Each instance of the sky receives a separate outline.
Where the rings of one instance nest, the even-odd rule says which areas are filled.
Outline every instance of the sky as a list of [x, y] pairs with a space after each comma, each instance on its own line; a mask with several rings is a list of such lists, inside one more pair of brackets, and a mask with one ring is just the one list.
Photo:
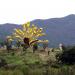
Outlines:
[[10, 23], [21, 24], [25, 23], [29, 21], [31, 21], [35, 19], [44, 19], [57, 18], [66, 16], [70, 14], [75, 14], [75, 0], [0, 0], [0, 24], [6, 23]]

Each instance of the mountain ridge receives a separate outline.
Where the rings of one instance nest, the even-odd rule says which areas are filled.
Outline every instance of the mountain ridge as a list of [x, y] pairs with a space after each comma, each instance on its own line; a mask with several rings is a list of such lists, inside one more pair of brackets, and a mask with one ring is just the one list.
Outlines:
[[[47, 36], [42, 37], [39, 39], [48, 39], [50, 41], [49, 46], [52, 47], [57, 47], [59, 43], [63, 43], [67, 45], [74, 44], [75, 44], [75, 15], [73, 14], [60, 18], [56, 18], [46, 19], [42, 19], [44, 20], [40, 19], [33, 20], [32, 19], [31, 24], [34, 24], [38, 26], [39, 27], [40, 27], [44, 28], [44, 32], [46, 32]], [[15, 27], [16, 28], [21, 28], [21, 25], [17, 24], [6, 23], [4, 24], [0, 24], [0, 38], [1, 40], [6, 39], [4, 38], [8, 35], [11, 35]]]

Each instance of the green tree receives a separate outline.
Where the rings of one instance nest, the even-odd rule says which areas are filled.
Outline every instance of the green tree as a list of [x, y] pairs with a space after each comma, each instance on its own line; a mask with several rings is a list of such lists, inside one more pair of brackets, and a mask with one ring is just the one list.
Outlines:
[[75, 62], [75, 46], [68, 48], [66, 48], [66, 51], [65, 49], [61, 55], [59, 55], [59, 61], [60, 59], [62, 63], [70, 64], [74, 64]]

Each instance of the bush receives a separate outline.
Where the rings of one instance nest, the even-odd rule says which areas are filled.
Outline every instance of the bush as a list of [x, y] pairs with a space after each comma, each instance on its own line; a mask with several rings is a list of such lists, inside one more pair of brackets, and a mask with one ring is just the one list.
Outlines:
[[70, 48], [66, 50], [64, 51], [63, 52], [59, 57], [59, 61], [60, 59], [62, 63], [70, 64], [74, 64], [75, 62], [75, 47], [71, 47], [73, 48], [70, 47]]
[[0, 68], [5, 66], [6, 64], [7, 66], [7, 63], [5, 59], [1, 58], [0, 59]]

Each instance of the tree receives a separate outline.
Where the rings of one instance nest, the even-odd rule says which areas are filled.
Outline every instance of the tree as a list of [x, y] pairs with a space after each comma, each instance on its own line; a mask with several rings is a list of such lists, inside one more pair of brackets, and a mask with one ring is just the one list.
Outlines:
[[48, 40], [45, 41], [44, 39], [43, 44], [43, 49], [45, 50], [48, 46]]
[[24, 46], [26, 46], [26, 48], [27, 48], [34, 45], [34, 43], [38, 42], [39, 41], [38, 38], [45, 35], [45, 33], [43, 33], [43, 29], [42, 28], [38, 28], [38, 27], [32, 24], [32, 26], [30, 26], [30, 22], [27, 23], [22, 25], [22, 29], [15, 29], [14, 33], [10, 36], [12, 39], [15, 39], [21, 42], [23, 42], [24, 45], [22, 46], [25, 48]]
[[20, 41], [16, 41], [16, 44], [18, 48], [18, 50], [21, 45]]
[[10, 36], [7, 36], [5, 43], [6, 47], [6, 49], [8, 52], [9, 53], [12, 48], [12, 42], [10, 38]]
[[33, 46], [33, 53], [36, 53], [34, 52], [38, 50], [38, 44], [36, 42]]
[[75, 46], [68, 48], [66, 48], [66, 51], [65, 49], [61, 55], [59, 55], [59, 61], [60, 59], [62, 63], [70, 64], [74, 64], [75, 62]]
[[4, 42], [0, 42], [0, 46], [3, 47], [4, 47]]

